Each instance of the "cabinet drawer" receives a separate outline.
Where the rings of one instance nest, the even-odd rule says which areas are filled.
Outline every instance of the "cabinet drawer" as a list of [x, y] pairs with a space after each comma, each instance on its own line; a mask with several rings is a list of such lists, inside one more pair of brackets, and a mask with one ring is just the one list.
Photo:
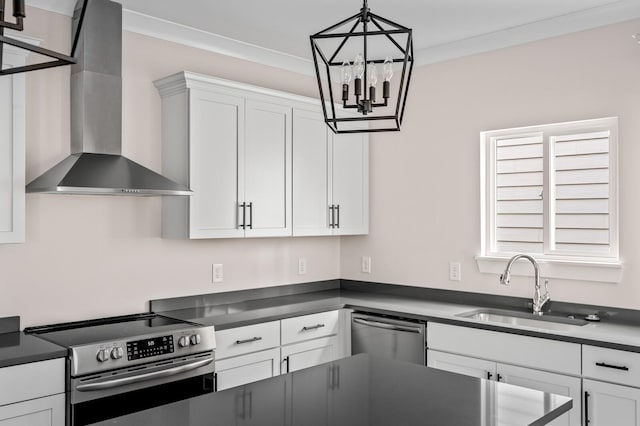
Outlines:
[[216, 331], [216, 359], [219, 359], [249, 353], [280, 346], [280, 321], [272, 321], [248, 326], [219, 331]]
[[577, 344], [527, 336], [429, 322], [427, 326], [427, 344], [428, 348], [452, 353], [539, 369], [579, 376], [581, 372], [581, 345]]
[[23, 364], [4, 368], [0, 368], [0, 406], [3, 405], [48, 396], [65, 392], [65, 358], [59, 358], [45, 361]]
[[282, 322], [282, 343], [283, 345], [325, 336], [333, 335], [338, 333], [338, 310], [285, 319]]
[[583, 345], [582, 350], [582, 360], [583, 376], [600, 380], [633, 386], [640, 387], [640, 354], [636, 353], [605, 348]]

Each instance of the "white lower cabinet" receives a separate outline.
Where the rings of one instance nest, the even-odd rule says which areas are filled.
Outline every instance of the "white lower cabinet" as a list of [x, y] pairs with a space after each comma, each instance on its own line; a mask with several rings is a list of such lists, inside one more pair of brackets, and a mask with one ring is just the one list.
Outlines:
[[8, 367], [0, 368], [0, 426], [65, 426], [65, 362], [63, 358], [44, 361], [22, 364]]
[[592, 426], [638, 426], [640, 419], [640, 389], [597, 381], [588, 379], [583, 379], [583, 386], [585, 400], [584, 411], [585, 425]]
[[583, 383], [584, 399], [584, 417], [586, 426], [602, 426], [606, 425], [625, 426], [637, 426], [640, 422], [640, 368], [640, 353], [583, 345], [582, 350]]
[[571, 397], [574, 401], [574, 409], [549, 424], [555, 426], [580, 426], [580, 420], [581, 378], [574, 377], [506, 364], [465, 356], [430, 350], [427, 353], [427, 365], [430, 367], [475, 377], [498, 381], [537, 390]]
[[349, 348], [346, 344], [345, 331], [348, 309], [340, 309], [284, 319], [224, 330], [216, 331], [217, 342], [215, 368], [216, 380], [216, 389], [220, 391], [254, 382], [289, 372], [295, 371], [335, 360], [350, 354]]
[[489, 361], [475, 358], [431, 350], [427, 350], [427, 366], [429, 367], [474, 377], [486, 379], [494, 379], [496, 375], [497, 362]]
[[553, 426], [579, 426], [581, 423], [581, 378], [574, 377], [532, 369], [503, 364], [498, 364], [496, 378], [502, 382], [537, 390], [560, 395], [568, 396], [573, 399], [573, 409], [568, 413], [563, 415], [549, 424]]
[[0, 426], [65, 426], [65, 394], [56, 395], [30, 400], [3, 406], [0, 407]]
[[549, 424], [555, 426], [580, 426], [582, 409], [581, 386], [581, 345], [572, 343], [555, 341], [539, 338], [429, 322], [427, 326], [427, 366], [476, 377], [493, 380], [529, 388], [571, 397], [573, 401], [573, 409]]
[[339, 339], [336, 336], [321, 338], [281, 347], [283, 367], [283, 372], [291, 372], [328, 362], [338, 359], [339, 347]]
[[233, 357], [221, 360], [216, 360], [215, 364], [216, 378], [216, 389], [219, 391], [272, 377], [280, 374], [280, 352], [279, 348], [267, 350], [261, 351], [254, 353]]

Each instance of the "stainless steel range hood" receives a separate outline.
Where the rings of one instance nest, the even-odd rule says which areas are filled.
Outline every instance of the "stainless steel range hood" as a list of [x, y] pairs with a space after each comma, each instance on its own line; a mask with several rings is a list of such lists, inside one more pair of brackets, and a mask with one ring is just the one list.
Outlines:
[[[71, 67], [71, 155], [28, 184], [26, 188], [27, 192], [77, 194], [154, 196], [159, 195], [191, 195], [189, 188], [166, 178], [122, 156], [122, 5], [109, 0], [89, 0], [77, 50], [78, 63]], [[83, 1], [79, 0], [74, 17], [74, 26]]]

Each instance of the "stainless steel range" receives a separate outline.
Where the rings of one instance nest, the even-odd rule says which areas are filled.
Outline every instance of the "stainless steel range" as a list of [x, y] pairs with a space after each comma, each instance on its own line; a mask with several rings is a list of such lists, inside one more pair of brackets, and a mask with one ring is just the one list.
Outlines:
[[29, 328], [24, 331], [69, 349], [68, 364], [68, 424], [75, 426], [85, 425], [213, 391], [215, 338], [213, 326], [203, 326], [150, 313]]

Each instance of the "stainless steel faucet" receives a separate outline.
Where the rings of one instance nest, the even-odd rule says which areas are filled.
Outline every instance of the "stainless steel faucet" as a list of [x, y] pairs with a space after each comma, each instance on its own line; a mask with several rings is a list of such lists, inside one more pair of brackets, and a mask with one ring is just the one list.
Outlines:
[[513, 263], [520, 258], [524, 258], [530, 261], [534, 268], [534, 287], [535, 285], [533, 300], [533, 314], [538, 315], [543, 315], [542, 308], [550, 299], [548, 284], [548, 280], [544, 281], [545, 289], [544, 294], [541, 293], [540, 279], [539, 274], [539, 267], [537, 262], [532, 256], [524, 254], [517, 254], [510, 259], [503, 274], [500, 275], [500, 283], [504, 285], [508, 285], [510, 280], [511, 275], [510, 270]]

